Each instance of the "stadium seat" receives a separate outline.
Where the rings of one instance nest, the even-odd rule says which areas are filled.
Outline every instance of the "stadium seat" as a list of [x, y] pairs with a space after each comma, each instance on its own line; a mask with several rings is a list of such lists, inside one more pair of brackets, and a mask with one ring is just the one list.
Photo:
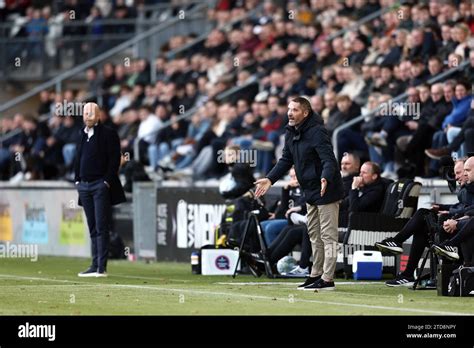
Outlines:
[[[400, 231], [417, 209], [418, 199], [421, 189], [422, 184], [409, 179], [396, 181], [390, 184], [387, 189], [382, 207], [380, 213], [368, 213], [362, 212], [350, 213], [348, 222], [347, 231], [344, 236], [343, 247], [343, 257], [345, 278], [352, 276], [352, 257], [355, 250], [377, 250], [374, 246], [375, 243], [386, 238], [393, 237]], [[383, 256], [384, 272], [396, 273], [396, 261], [394, 256]]]

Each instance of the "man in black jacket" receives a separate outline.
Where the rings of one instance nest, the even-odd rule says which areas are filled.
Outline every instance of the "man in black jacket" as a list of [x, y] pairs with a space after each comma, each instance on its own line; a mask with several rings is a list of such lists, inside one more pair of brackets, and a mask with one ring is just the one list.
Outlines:
[[256, 181], [257, 186], [256, 195], [261, 196], [294, 165], [298, 181], [306, 197], [308, 212], [308, 231], [312, 245], [313, 259], [313, 265], [310, 277], [298, 288], [306, 290], [331, 290], [335, 288], [333, 280], [337, 260], [339, 203], [343, 197], [343, 186], [341, 177], [328, 133], [322, 124], [320, 116], [314, 113], [308, 100], [302, 97], [297, 97], [290, 102], [288, 108], [288, 124], [286, 128], [285, 143], [282, 156], [273, 169], [268, 173], [267, 177]]
[[340, 205], [340, 213], [347, 214], [349, 209], [349, 195], [352, 188], [353, 178], [359, 173], [360, 167], [360, 158], [356, 155], [352, 153], [344, 153], [341, 160], [341, 174], [343, 183], [344, 191], [344, 198]]
[[[395, 254], [399, 254], [403, 253], [402, 244], [413, 235], [413, 240], [407, 265], [404, 271], [398, 275], [395, 279], [387, 281], [386, 285], [391, 287], [402, 286], [411, 286], [414, 282], [414, 272], [417, 266], [425, 248], [429, 246], [429, 242], [430, 230], [425, 218], [431, 214], [440, 216], [456, 218], [465, 215], [465, 212], [472, 209], [474, 202], [474, 182], [467, 185], [467, 178], [464, 174], [464, 160], [457, 160], [454, 169], [456, 180], [461, 186], [458, 192], [458, 197], [459, 203], [449, 206], [434, 205], [431, 210], [427, 209], [419, 209], [416, 212], [396, 236], [392, 238], [388, 238], [374, 245], [383, 252]], [[446, 229], [446, 233], [442, 231], [440, 237], [445, 240], [449, 233]]]
[[86, 216], [91, 238], [92, 256], [92, 264], [87, 270], [77, 275], [81, 277], [107, 277], [106, 269], [107, 265], [109, 229], [109, 219], [111, 215], [111, 206], [124, 202], [126, 198], [118, 174], [121, 157], [119, 138], [116, 131], [104, 126], [99, 123], [100, 107], [94, 103], [88, 103], [84, 106], [83, 115], [85, 126], [82, 132], [81, 140], [78, 144], [75, 166], [75, 184], [79, 194], [79, 205], [83, 206]]
[[379, 165], [373, 162], [365, 162], [360, 169], [360, 176], [354, 177], [349, 195], [349, 212], [378, 212], [383, 203], [385, 191], [385, 185], [380, 177], [381, 171]]

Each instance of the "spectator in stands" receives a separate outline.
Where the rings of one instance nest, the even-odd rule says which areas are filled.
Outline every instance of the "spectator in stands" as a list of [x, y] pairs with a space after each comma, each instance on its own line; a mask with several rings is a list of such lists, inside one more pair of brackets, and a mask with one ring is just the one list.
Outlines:
[[52, 102], [50, 98], [50, 94], [49, 91], [45, 90], [40, 93], [40, 105], [37, 111], [38, 115], [40, 115], [51, 114], [52, 108]]
[[472, 100], [472, 95], [470, 95], [471, 89], [471, 85], [466, 81], [459, 81], [455, 87], [455, 98], [452, 100], [453, 104], [453, 109], [451, 113], [445, 117], [442, 125], [443, 129], [454, 127], [459, 127], [463, 124], [467, 117], [469, 112], [469, 108]]
[[[406, 147], [403, 151], [405, 158], [409, 159], [410, 163], [415, 164], [415, 175], [425, 175], [425, 160], [424, 151], [431, 146], [431, 140], [436, 130], [440, 129], [444, 119], [451, 109], [451, 105], [446, 100], [443, 96], [443, 85], [438, 83], [431, 86], [431, 90], [430, 99], [423, 103], [419, 120], [414, 127], [414, 131]], [[430, 174], [434, 175], [437, 173], [432, 173]]]
[[354, 103], [349, 96], [345, 95], [339, 95], [336, 100], [337, 107], [337, 111], [329, 117], [327, 122], [326, 127], [330, 135], [331, 135], [334, 130], [341, 125], [360, 115], [360, 106]]
[[412, 46], [410, 49], [409, 56], [410, 60], [417, 58], [421, 58], [423, 62], [427, 62], [430, 56], [434, 55], [436, 52], [436, 47], [434, 39], [432, 32], [424, 30], [423, 28], [415, 28], [411, 33], [412, 42]]
[[[405, 270], [394, 279], [386, 282], [386, 286], [413, 286], [414, 278], [413, 274], [416, 268], [424, 250], [429, 244], [428, 242], [430, 231], [427, 223], [424, 217], [430, 214], [435, 214], [445, 216], [463, 216], [466, 209], [474, 204], [474, 185], [467, 183], [467, 178], [464, 174], [464, 160], [458, 160], [455, 164], [454, 173], [455, 171], [456, 180], [461, 186], [458, 192], [459, 203], [451, 206], [433, 206], [433, 210], [423, 209], [419, 209], [402, 229], [395, 237], [386, 239], [374, 244], [377, 248], [384, 252], [399, 254], [403, 253], [402, 243], [413, 235], [413, 242], [410, 251], [408, 263]], [[440, 233], [443, 240], [449, 235], [446, 233]]]
[[[427, 149], [426, 154], [431, 158], [438, 160], [443, 156], [445, 156], [457, 151], [459, 158], [464, 154], [474, 153], [474, 98], [471, 101], [471, 108], [469, 116], [459, 129], [459, 131], [455, 130], [452, 135], [452, 139], [447, 146], [437, 149]], [[460, 155], [458, 150], [463, 147]]]
[[34, 9], [33, 12], [32, 17], [26, 25], [26, 31], [28, 38], [29, 45], [28, 46], [28, 54], [31, 54], [31, 61], [36, 61], [41, 60], [43, 54], [43, 50], [42, 39], [46, 35], [48, 31], [47, 22], [41, 15], [41, 9]]
[[444, 67], [443, 68], [443, 63], [440, 57], [436, 56], [433, 56], [429, 58], [428, 63], [428, 67], [429, 75], [427, 76], [427, 80], [429, 80], [433, 78], [442, 72]]
[[474, 81], [474, 49], [471, 49], [470, 53], [469, 54], [469, 65], [467, 65], [464, 71], [464, 79], [467, 81]]
[[352, 47], [353, 53], [348, 57], [351, 65], [359, 65], [363, 63], [368, 54], [368, 50], [367, 48], [369, 44], [369, 40], [368, 39], [365, 35], [361, 34], [359, 34], [353, 39], [352, 43]]
[[89, 100], [97, 100], [101, 90], [101, 86], [102, 82], [99, 78], [97, 72], [97, 70], [93, 67], [86, 69], [87, 90], [90, 94]]
[[467, 52], [469, 51], [468, 44], [467, 40], [468, 40], [470, 34], [469, 27], [464, 23], [458, 23], [460, 24], [456, 24], [454, 28], [455, 35], [453, 39], [457, 44], [456, 49], [455, 47], [454, 53], [458, 55], [463, 59], [467, 57], [468, 56]]
[[243, 157], [240, 152], [241, 150], [239, 146], [233, 145], [225, 148], [218, 160], [222, 160], [223, 159], [228, 168], [228, 175], [224, 178], [222, 180], [220, 184], [219, 191], [223, 198], [228, 199], [234, 199], [238, 198], [250, 190], [254, 186], [253, 182], [255, 180], [249, 163], [244, 163]]
[[120, 94], [119, 98], [117, 98], [111, 110], [110, 109], [110, 114], [112, 118], [120, 117], [121, 114], [124, 109], [131, 106], [132, 103], [134, 98], [132, 91], [130, 87], [125, 84], [121, 86], [120, 90]]
[[365, 81], [360, 75], [360, 68], [354, 68], [349, 66], [343, 69], [344, 75], [345, 84], [340, 92], [340, 95], [348, 95], [351, 100], [354, 100], [362, 91], [365, 85]]
[[438, 44], [438, 54], [440, 58], [444, 61], [447, 61], [448, 55], [454, 51], [456, 47], [456, 43], [454, 42], [452, 37], [451, 34], [451, 25], [446, 23], [446, 24], [441, 25], [441, 31], [442, 39]]
[[375, 92], [379, 92], [383, 94], [388, 94], [394, 97], [399, 95], [403, 93], [403, 85], [393, 77], [393, 67], [385, 65], [381, 67], [380, 73], [380, 77], [374, 81], [373, 90]]
[[420, 59], [414, 59], [412, 60], [411, 69], [411, 77], [409, 81], [409, 85], [412, 86], [417, 86], [427, 81], [428, 77], [429, 77], [428, 72], [425, 68], [426, 64]]
[[[152, 108], [146, 105], [142, 105], [139, 110], [140, 125], [138, 129], [137, 140], [135, 141], [139, 141], [140, 154], [147, 154], [149, 147], [154, 141], [160, 128], [162, 123], [160, 119], [154, 114]], [[150, 163], [151, 167], [157, 164]], [[148, 159], [151, 160], [151, 158]]]

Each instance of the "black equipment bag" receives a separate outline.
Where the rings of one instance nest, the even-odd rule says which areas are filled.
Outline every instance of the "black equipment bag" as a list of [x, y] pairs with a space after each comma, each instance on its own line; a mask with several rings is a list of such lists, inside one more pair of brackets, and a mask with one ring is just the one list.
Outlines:
[[474, 296], [474, 267], [462, 267], [462, 266], [454, 270], [450, 278], [450, 281], [448, 287], [448, 296]]

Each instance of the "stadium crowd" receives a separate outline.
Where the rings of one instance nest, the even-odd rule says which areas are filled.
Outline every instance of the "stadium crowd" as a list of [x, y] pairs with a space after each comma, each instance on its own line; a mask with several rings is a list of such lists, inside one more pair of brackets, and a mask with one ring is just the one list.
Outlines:
[[[228, 145], [239, 145], [242, 150], [256, 150], [255, 176], [266, 174], [280, 154], [285, 127], [288, 101], [295, 96], [306, 95], [332, 135], [340, 126], [360, 115], [367, 116], [363, 121], [341, 131], [336, 138], [339, 161], [345, 152], [354, 152], [362, 159], [378, 163], [382, 169], [381, 177], [393, 178], [409, 176], [438, 176], [440, 155], [457, 151], [459, 158], [471, 151], [474, 113], [471, 84], [474, 79], [474, 4], [469, 1], [409, 1], [398, 7], [391, 8], [395, 0], [372, 0], [264, 1], [258, 12], [232, 24], [230, 20], [246, 14], [260, 3], [254, 0], [220, 0], [207, 15], [217, 25], [203, 42], [169, 59], [163, 53], [151, 63], [137, 56], [129, 65], [107, 62], [99, 67], [86, 70], [87, 87], [79, 90], [43, 91], [35, 115], [25, 114], [8, 115], [1, 118], [0, 136], [16, 133], [0, 143], [0, 170], [2, 178], [51, 179], [68, 178], [74, 158], [76, 142], [82, 128], [82, 118], [76, 114], [68, 116], [58, 111], [58, 105], [102, 99], [104, 110], [100, 120], [118, 130], [123, 153], [132, 154], [138, 141], [141, 162], [150, 170], [197, 179], [221, 177], [226, 171], [225, 163], [218, 161], [220, 151]], [[165, 53], [192, 41], [192, 36], [174, 36], [161, 50]], [[339, 31], [349, 27], [365, 16], [380, 9], [388, 9], [384, 14], [340, 35]], [[25, 33], [34, 33], [35, 23], [48, 20], [32, 9]], [[466, 61], [466, 67], [433, 83], [427, 82], [449, 69], [458, 67]], [[394, 106], [389, 105], [391, 100], [404, 92], [408, 95]], [[234, 86], [242, 86], [240, 90], [224, 98], [219, 97]], [[151, 83], [150, 64], [156, 67], [156, 83]], [[189, 118], [179, 117], [188, 110], [194, 110]], [[389, 114], [376, 107], [388, 104]], [[48, 115], [47, 121], [39, 122], [38, 115]], [[166, 121], [175, 121], [169, 127], [161, 128]], [[97, 0], [89, 15], [99, 7]], [[79, 6], [77, 1], [71, 0], [67, 4]], [[114, 12], [121, 11], [117, 0]]]

